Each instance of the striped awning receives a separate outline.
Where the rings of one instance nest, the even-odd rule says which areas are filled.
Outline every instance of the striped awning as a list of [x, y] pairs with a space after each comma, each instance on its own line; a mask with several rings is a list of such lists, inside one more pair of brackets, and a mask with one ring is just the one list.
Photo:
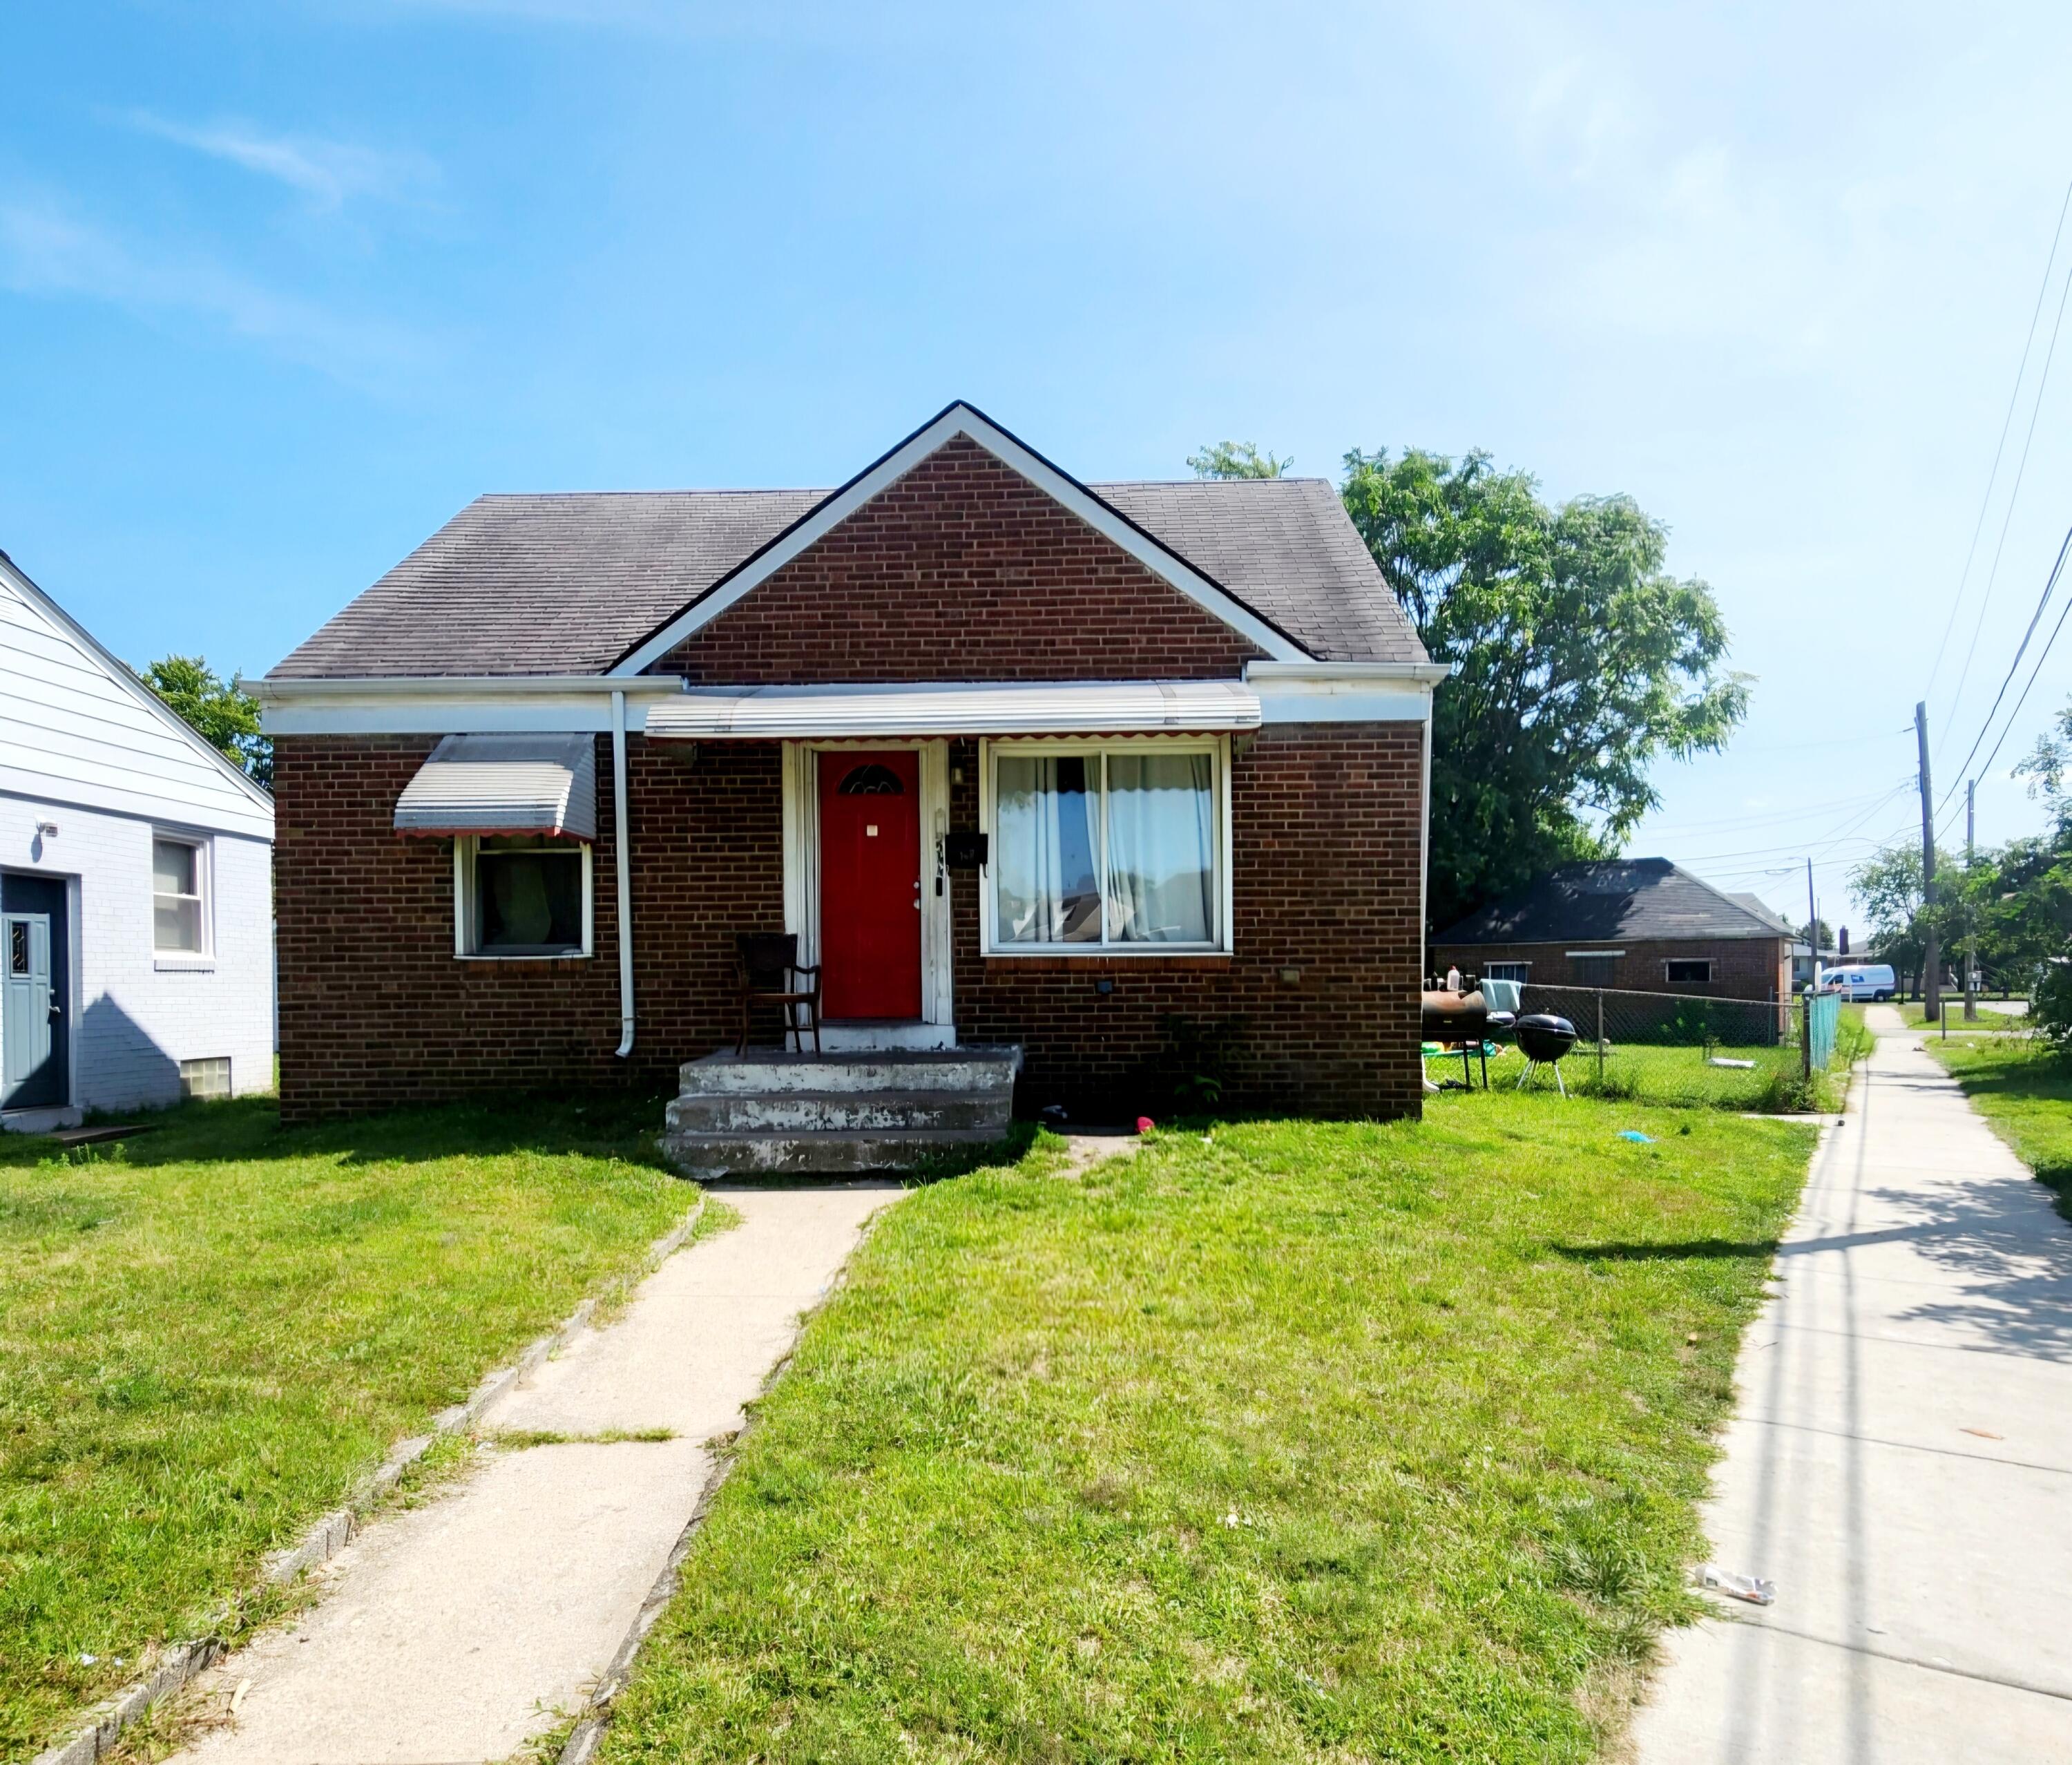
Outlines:
[[1262, 721], [1257, 693], [1239, 681], [1205, 681], [859, 686], [855, 688], [694, 689], [648, 708], [644, 727], [648, 736], [684, 739], [1037, 735], [1040, 734], [1227, 732], [1258, 729]]
[[395, 808], [394, 826], [398, 833], [432, 836], [515, 834], [565, 835], [590, 841], [596, 833], [596, 738], [589, 733], [450, 734], [442, 739], [402, 792]]

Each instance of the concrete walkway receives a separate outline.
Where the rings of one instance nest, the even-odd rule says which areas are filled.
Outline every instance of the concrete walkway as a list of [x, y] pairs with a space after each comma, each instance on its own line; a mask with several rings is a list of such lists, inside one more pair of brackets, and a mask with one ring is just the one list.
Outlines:
[[1651, 1703], [1635, 1722], [1636, 1752], [1645, 1765], [1763, 1765], [1773, 1762], [1893, 1765], [2072, 1761], [2072, 1236], [2044, 1190], [1990, 1130], [1890, 1007], [1871, 1007], [1878, 1047], [1854, 1087], [1846, 1125], [1824, 1133], [1800, 1213], [1776, 1261], [1779, 1290], [1748, 1334], [1737, 1370], [1741, 1398], [1706, 1520], [1716, 1562], [1777, 1582], [1777, 1602], [1767, 1609], [1722, 1604], [1722, 1619], [1670, 1635]]
[[208, 1707], [222, 1709], [243, 1685], [234, 1722], [206, 1734], [179, 1757], [199, 1765], [428, 1765], [502, 1759], [579, 1705], [620, 1644], [693, 1512], [713, 1464], [703, 1442], [742, 1425], [742, 1410], [795, 1339], [800, 1314], [824, 1295], [872, 1212], [897, 1196], [894, 1185], [713, 1189], [742, 1223], [676, 1255], [644, 1283], [623, 1314], [603, 1329], [586, 1332], [486, 1413], [481, 1428], [594, 1437], [612, 1430], [673, 1430], [668, 1442], [555, 1444], [496, 1450], [451, 1492], [378, 1519], [320, 1572], [323, 1596], [298, 1623], [265, 1633], [216, 1668], [204, 1691]]

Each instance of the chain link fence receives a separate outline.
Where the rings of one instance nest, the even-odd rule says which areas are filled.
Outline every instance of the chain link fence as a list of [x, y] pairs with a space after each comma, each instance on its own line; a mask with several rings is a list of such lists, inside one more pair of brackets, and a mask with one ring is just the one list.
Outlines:
[[[1570, 1092], [1634, 1101], [1769, 1110], [1821, 1106], [1827, 1096], [1823, 1085], [1808, 1085], [1801, 1005], [1797, 999], [1770, 1002], [1527, 983], [1521, 989], [1520, 1014], [1545, 1012], [1566, 1019], [1574, 1026], [1578, 1040], [1560, 1069]], [[1514, 1046], [1490, 1062], [1490, 1083], [1517, 1083], [1524, 1064]], [[1812, 1066], [1817, 1077], [1846, 1056], [1829, 1031]], [[1535, 1076], [1535, 1084], [1549, 1083], [1544, 1074]]]

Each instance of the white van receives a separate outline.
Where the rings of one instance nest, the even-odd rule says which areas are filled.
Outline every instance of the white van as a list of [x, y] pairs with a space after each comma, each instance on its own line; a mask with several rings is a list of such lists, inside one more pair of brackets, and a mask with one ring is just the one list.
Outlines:
[[1884, 1002], [1894, 998], [1897, 990], [1894, 972], [1889, 965], [1864, 965], [1839, 967], [1822, 971], [1819, 983], [1820, 991], [1836, 992], [1851, 1002], [1868, 1000]]

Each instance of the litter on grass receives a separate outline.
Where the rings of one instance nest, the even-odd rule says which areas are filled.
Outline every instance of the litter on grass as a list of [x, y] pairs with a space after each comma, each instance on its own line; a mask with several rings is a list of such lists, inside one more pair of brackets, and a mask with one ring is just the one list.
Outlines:
[[1656, 1144], [1655, 1138], [1638, 1130], [1628, 1129], [1621, 1131], [1618, 1137], [1623, 1140], [1638, 1144]]
[[1725, 1570], [1714, 1565], [1708, 1564], [1699, 1572], [1700, 1586], [1753, 1605], [1766, 1606], [1772, 1604], [1776, 1598], [1775, 1583], [1769, 1580]]
[[1704, 1064], [1709, 1067], [1742, 1070], [1753, 1070], [1757, 1064], [1751, 1059], [1713, 1056], [1707, 1059]]

